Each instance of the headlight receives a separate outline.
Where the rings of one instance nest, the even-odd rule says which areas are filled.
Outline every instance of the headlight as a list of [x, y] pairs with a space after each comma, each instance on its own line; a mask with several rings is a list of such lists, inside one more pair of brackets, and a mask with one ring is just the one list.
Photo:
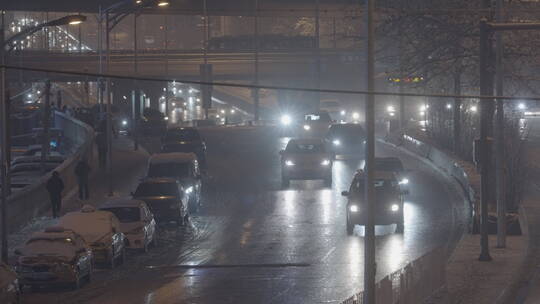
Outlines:
[[290, 160], [286, 160], [285, 163], [286, 166], [294, 166], [294, 162]]
[[356, 120], [358, 120], [360, 117], [359, 113], [355, 112], [352, 114], [352, 118]]
[[305, 125], [303, 126], [304, 130], [309, 131], [311, 129], [310, 125]]
[[340, 140], [336, 140], [338, 139], [334, 140], [333, 141], [333, 145], [338, 146], [341, 144]]
[[166, 117], [165, 115], [164, 120], [168, 120], [169, 119], [167, 115]]
[[401, 185], [405, 185], [409, 183], [409, 180], [407, 178], [403, 178], [399, 183]]
[[356, 205], [351, 205], [349, 208], [350, 211], [353, 212], [358, 212], [359, 210], [358, 206]]
[[186, 193], [188, 193], [188, 194], [193, 192], [193, 187], [189, 187], [186, 189]]
[[122, 120], [122, 125], [125, 126], [128, 124], [127, 120]]
[[345, 116], [346, 115], [346, 111], [344, 110], [343, 109], [340, 113], [341, 116]]
[[392, 204], [391, 207], [391, 211], [395, 212], [399, 211], [400, 208], [398, 204]]
[[324, 159], [321, 163], [322, 166], [326, 166], [330, 165], [330, 160], [326, 159]]
[[290, 125], [292, 121], [291, 117], [288, 115], [282, 115], [280, 121], [281, 119], [281, 123], [286, 126]]

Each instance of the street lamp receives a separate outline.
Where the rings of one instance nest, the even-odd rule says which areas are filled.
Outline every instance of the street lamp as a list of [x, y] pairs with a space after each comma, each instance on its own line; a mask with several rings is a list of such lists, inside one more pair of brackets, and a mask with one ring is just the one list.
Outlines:
[[168, 6], [170, 4], [169, 1], [159, 1], [157, 5], [160, 7]]
[[10, 151], [10, 147], [7, 146], [7, 136], [10, 136], [6, 133], [8, 121], [8, 117], [6, 117], [6, 103], [7, 105], [6, 93], [7, 87], [5, 74], [6, 52], [6, 46], [9, 46], [9, 51], [13, 49], [13, 42], [21, 38], [29, 36], [45, 27], [73, 24], [79, 24], [85, 21], [86, 17], [82, 15], [71, 15], [47, 22], [39, 24], [35, 26], [27, 28], [6, 40], [4, 36], [4, 11], [0, 11], [1, 16], [0, 33], [0, 62], [3, 66], [0, 70], [0, 134], [0, 145], [2, 149], [0, 152], [1, 157], [0, 164], [1, 192], [0, 196], [1, 198], [0, 202], [1, 206], [0, 212], [1, 230], [1, 257], [2, 261], [7, 263], [8, 254], [7, 239], [7, 225], [6, 221], [7, 217], [7, 190], [8, 186], [7, 182], [9, 178], [8, 169], [9, 165], [7, 155]]

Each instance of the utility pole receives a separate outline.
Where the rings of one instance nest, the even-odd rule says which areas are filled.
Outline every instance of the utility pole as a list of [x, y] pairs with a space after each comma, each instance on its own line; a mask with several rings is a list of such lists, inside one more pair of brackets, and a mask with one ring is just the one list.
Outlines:
[[[1, 102], [0, 107], [0, 118], [2, 126], [0, 129], [0, 137], [2, 149], [1, 150], [0, 170], [1, 184], [1, 226], [1, 258], [3, 263], [8, 263], [7, 223], [7, 190], [8, 186], [7, 179], [7, 159], [5, 151], [7, 144], [7, 136], [6, 127], [8, 123], [5, 111], [6, 99], [6, 77], [5, 68], [2, 67], [0, 71], [0, 98]], [[3, 67], [5, 65], [5, 47], [4, 43], [5, 39], [4, 34], [4, 19], [5, 11], [0, 11], [1, 16], [0, 37], [0, 58]]]
[[374, 134], [375, 132], [375, 126], [374, 122], [375, 112], [374, 106], [375, 98], [373, 94], [374, 90], [374, 82], [375, 70], [374, 63], [375, 33], [374, 20], [375, 0], [367, 0], [367, 28], [368, 32], [367, 53], [367, 88], [368, 92], [366, 104], [366, 124], [367, 136], [365, 173], [366, 179], [365, 190], [365, 197], [367, 204], [367, 218], [365, 227], [364, 264], [364, 304], [375, 304], [375, 277], [376, 273], [375, 254], [375, 229], [374, 225], [375, 207], [375, 200], [374, 177], [375, 170], [374, 166], [375, 150], [374, 146], [375, 142]]
[[[259, 86], [259, 31], [258, 8], [258, 0], [255, 0], [254, 30], [255, 35], [254, 44], [254, 49], [255, 71], [255, 86]], [[260, 101], [259, 88], [257, 87], [253, 89], [254, 109], [254, 120], [257, 121], [260, 119]]]
[[[496, 102], [496, 128], [495, 147], [496, 169], [496, 182], [497, 212], [497, 248], [506, 248], [506, 212], [505, 189], [504, 175], [505, 169], [504, 132], [504, 99], [498, 98]], [[502, 64], [503, 56], [503, 34], [500, 30], [495, 33], [496, 43], [496, 61], [495, 76], [496, 96], [503, 96], [503, 68]], [[502, 0], [497, 0], [496, 5], [496, 22], [502, 22]]]
[[[481, 218], [480, 223], [481, 245], [481, 252], [479, 258], [480, 261], [492, 261], [489, 251], [488, 226], [488, 207], [490, 195], [489, 179], [491, 160], [491, 150], [489, 137], [492, 133], [493, 105], [493, 100], [485, 98], [480, 101], [481, 108], [480, 137], [480, 164], [481, 186]], [[480, 22], [480, 46], [479, 50], [480, 64], [480, 96], [491, 96], [493, 93], [492, 80], [490, 74], [489, 67], [491, 51], [491, 44], [489, 40], [489, 33], [486, 19], [484, 17]]]
[[[112, 163], [112, 109], [111, 105], [112, 101], [112, 86], [110, 77], [107, 77], [106, 84], [107, 103], [106, 108], [106, 128], [107, 150], [107, 161], [108, 191], [108, 195], [112, 197], [113, 193]], [[107, 73], [110, 73], [110, 41], [109, 18], [109, 12], [107, 11], [105, 15], [106, 19], [106, 59]]]
[[50, 88], [51, 90], [51, 85], [50, 80], [46, 80], [45, 85], [44, 94], [45, 100], [44, 104], [44, 108], [42, 116], [42, 137], [41, 160], [41, 169], [43, 174], [47, 173], [46, 172], [45, 162], [49, 152], [50, 144], [50, 138], [49, 134], [51, 109], [50, 100], [51, 93]]
[[[140, 96], [138, 92], [139, 89], [137, 80], [135, 79], [133, 84], [135, 93], [134, 94], [132, 104], [133, 109], [132, 122], [131, 129], [132, 129], [134, 145], [134, 150], [137, 151], [139, 143], [138, 142], [138, 120], [140, 117], [139, 111], [140, 107]], [[137, 77], [138, 73], [138, 54], [137, 31], [137, 20], [138, 14], [136, 11], [134, 14], [133, 29], [134, 27], [134, 39], [133, 43], [134, 51], [134, 76]]]
[[[453, 150], [454, 154], [459, 155], [461, 148], [461, 98], [454, 98], [453, 109]], [[458, 61], [458, 65], [457, 63], [454, 70], [454, 93], [456, 96], [461, 95], [461, 61]]]
[[[319, 89], [321, 88], [321, 69], [320, 46], [320, 0], [316, 0], [315, 31], [315, 44], [316, 66], [316, 88]], [[317, 90], [316, 95], [317, 109], [320, 110], [321, 93]]]

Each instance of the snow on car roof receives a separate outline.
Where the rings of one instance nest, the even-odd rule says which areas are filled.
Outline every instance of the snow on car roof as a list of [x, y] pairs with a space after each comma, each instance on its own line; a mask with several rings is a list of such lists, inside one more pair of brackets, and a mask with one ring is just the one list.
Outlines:
[[142, 204], [145, 204], [144, 201], [131, 198], [132, 197], [119, 197], [121, 198], [116, 198], [109, 200], [102, 205], [101, 204], [100, 209], [112, 208], [119, 207], [138, 207]]
[[192, 161], [197, 159], [196, 155], [193, 153], [186, 153], [174, 152], [172, 153], [162, 153], [154, 154], [150, 159], [150, 164], [154, 164], [173, 163], [173, 162], [180, 163], [184, 163]]
[[83, 237], [88, 243], [92, 243], [98, 241], [106, 235], [111, 233], [114, 214], [108, 211], [98, 210], [89, 211], [91, 208], [85, 208], [89, 205], [85, 205], [81, 211], [70, 212], [60, 218], [59, 225], [67, 229], [72, 229]]

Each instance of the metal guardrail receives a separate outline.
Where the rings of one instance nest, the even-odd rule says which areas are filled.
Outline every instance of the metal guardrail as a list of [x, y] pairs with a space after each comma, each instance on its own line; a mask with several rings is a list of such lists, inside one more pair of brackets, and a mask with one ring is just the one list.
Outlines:
[[[376, 304], [417, 304], [422, 303], [433, 294], [446, 286], [446, 276], [445, 272], [447, 256], [442, 248], [437, 248], [410, 263], [403, 268], [386, 276], [376, 284]], [[343, 301], [342, 304], [364, 304], [363, 298], [364, 292], [362, 291]]]
[[[55, 112], [55, 126], [64, 130], [64, 137], [67, 141], [70, 147], [71, 155], [59, 166], [55, 169], [60, 175], [65, 185], [64, 195], [76, 186], [76, 179], [74, 175], [74, 169], [79, 159], [92, 156], [94, 137], [94, 130], [89, 126], [61, 112]], [[50, 177], [51, 173], [39, 178], [38, 182], [12, 194], [8, 199], [8, 212], [9, 216], [8, 229], [8, 233], [10, 233], [34, 218], [47, 212], [50, 208], [49, 196], [45, 186], [47, 181]]]

